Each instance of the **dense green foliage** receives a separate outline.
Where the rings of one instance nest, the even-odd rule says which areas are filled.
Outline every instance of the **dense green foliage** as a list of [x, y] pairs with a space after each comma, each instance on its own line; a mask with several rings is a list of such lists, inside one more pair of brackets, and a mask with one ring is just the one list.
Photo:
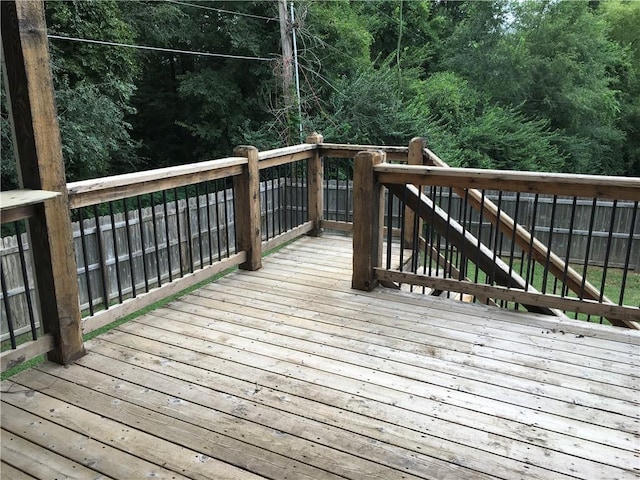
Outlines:
[[[301, 119], [296, 105], [284, 104], [282, 65], [277, 3], [272, 1], [76, 1], [46, 3], [49, 31], [59, 35], [192, 51], [274, 59], [269, 61], [141, 50], [52, 39], [50, 43], [57, 101], [68, 177], [72, 180], [231, 155], [234, 145], [249, 143], [264, 148], [299, 142], [298, 123], [302, 123], [304, 135], [316, 130], [335, 143], [406, 144], [413, 136], [427, 136], [432, 149], [451, 165], [640, 176], [640, 1], [608, 0], [599, 2], [546, 0], [463, 2], [428, 0], [401, 1], [295, 0], [300, 65]], [[6, 106], [3, 95], [2, 158], [11, 154]], [[11, 162], [2, 161], [3, 189], [16, 182]]]

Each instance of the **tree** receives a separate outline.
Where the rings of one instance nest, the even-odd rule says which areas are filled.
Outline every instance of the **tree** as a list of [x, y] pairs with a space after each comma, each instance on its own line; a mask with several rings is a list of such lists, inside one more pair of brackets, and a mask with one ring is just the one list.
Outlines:
[[421, 114], [429, 119], [422, 128], [428, 132], [431, 147], [441, 155], [450, 165], [461, 167], [505, 169], [509, 170], [556, 171], [562, 164], [562, 156], [554, 144], [558, 136], [549, 130], [548, 121], [529, 119], [516, 108], [499, 106], [489, 102], [465, 80], [452, 72], [443, 72], [431, 76], [428, 80], [415, 83], [412, 103], [407, 109], [417, 117]]
[[586, 2], [525, 1], [509, 4], [502, 2], [479, 2], [468, 5], [470, 15], [457, 24], [449, 43], [450, 57], [443, 60], [442, 65], [460, 74], [480, 91], [486, 94], [489, 102], [495, 102], [506, 107], [515, 107], [528, 118], [546, 120], [550, 128], [559, 132], [554, 142], [566, 158], [562, 170], [569, 172], [623, 174], [626, 169], [620, 158], [626, 135], [616, 126], [620, 108], [619, 92], [615, 88], [615, 71], [622, 58], [622, 49], [607, 37], [607, 25]]
[[[134, 53], [126, 48], [51, 39], [50, 46], [55, 90], [67, 176], [69, 180], [77, 180], [132, 170], [136, 162], [135, 145], [130, 136], [131, 125], [126, 121], [126, 116], [135, 113], [129, 102], [135, 87], [134, 82], [138, 71]], [[130, 26], [123, 21], [118, 1], [110, 0], [87, 2], [76, 0], [68, 2], [46, 2], [47, 22], [49, 33], [62, 36], [125, 43], [134, 43], [134, 33]]]
[[640, 27], [640, 2], [616, 0], [602, 2], [599, 8], [603, 18], [609, 26], [608, 33], [610, 39], [614, 41], [623, 48], [623, 59], [620, 63], [616, 72], [617, 79], [613, 85], [619, 92], [620, 110], [617, 123], [617, 127], [625, 133], [626, 139], [622, 152], [620, 163], [624, 165], [627, 174], [636, 176], [640, 176]]

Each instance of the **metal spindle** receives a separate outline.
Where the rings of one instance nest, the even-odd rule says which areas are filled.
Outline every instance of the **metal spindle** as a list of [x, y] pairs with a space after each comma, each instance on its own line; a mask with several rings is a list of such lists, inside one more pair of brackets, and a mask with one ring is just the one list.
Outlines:
[[203, 251], [202, 230], [201, 213], [201, 209], [199, 189], [199, 184], [195, 184], [195, 189], [197, 220], [197, 231], [198, 247], [200, 263], [200, 269], [204, 268], [204, 255]]
[[[544, 272], [543, 273], [542, 288], [541, 290], [544, 295], [548, 291], [546, 290], [549, 271], [550, 259], [551, 254], [552, 250], [553, 240], [553, 228], [555, 220], [556, 211], [557, 203], [557, 195], [553, 195], [553, 199], [551, 217], [550, 221], [549, 230], [549, 234], [547, 248], [547, 252], [545, 262]], [[555, 288], [554, 293], [555, 295]]]
[[128, 251], [128, 255], [130, 268], [132, 296], [134, 299], [137, 295], [136, 286], [136, 281], [135, 277], [136, 269], [134, 265], [133, 250], [132, 244], [131, 240], [130, 229], [129, 213], [127, 205], [127, 199], [123, 199], [124, 214], [125, 220], [126, 239]]
[[9, 298], [8, 291], [5, 278], [4, 269], [2, 262], [0, 262], [0, 284], [2, 291], [3, 301], [5, 308], [6, 317], [8, 329], [10, 337], [10, 342], [12, 350], [17, 348], [15, 335], [15, 331], [13, 321], [13, 317], [9, 303]]
[[139, 194], [136, 198], [136, 203], [138, 214], [140, 235], [141, 241], [142, 257], [143, 271], [145, 287], [145, 291], [148, 292], [149, 290], [149, 285], [148, 270], [146, 258], [146, 250], [144, 230], [143, 214], [141, 204], [140, 198]]
[[[609, 258], [613, 239], [613, 231], [615, 227], [615, 221], [617, 210], [617, 199], [614, 199], [612, 207], [611, 218], [608, 235], [603, 269], [601, 285], [600, 289], [599, 302], [603, 302], [606, 280], [608, 269]], [[600, 315], [600, 322], [601, 324], [603, 319]]]
[[[22, 276], [25, 289], [25, 294], [31, 331], [33, 341], [37, 339], [37, 328], [35, 322], [35, 317], [33, 307], [33, 302], [30, 290], [27, 268], [25, 252], [19, 227], [18, 221], [14, 222], [17, 239]], [[86, 268], [86, 262], [85, 265], [85, 272]]]
[[[578, 297], [581, 301], [584, 297], [584, 291], [587, 279], [587, 272], [589, 261], [589, 256], [593, 234], [593, 231], [597, 206], [597, 198], [593, 198], [590, 216], [587, 243], [585, 251], [585, 257], [583, 267], [581, 284], [579, 293]], [[575, 312], [574, 316], [577, 320], [578, 314], [579, 313]]]
[[213, 256], [212, 233], [211, 234], [212, 227], [211, 222], [210, 199], [210, 193], [209, 189], [210, 185], [210, 182], [204, 182], [205, 190], [206, 211], [207, 227], [208, 248], [209, 252], [209, 265], [213, 264]]
[[[84, 265], [85, 277], [85, 281], [87, 288], [89, 308], [89, 312], [92, 317], [94, 314], [92, 287], [90, 277], [89, 261], [88, 256], [85, 231], [84, 226], [84, 220], [82, 210], [84, 209], [80, 208], [78, 210], [79, 225], [83, 259]], [[17, 237], [20, 238], [20, 235]]]
[[96, 229], [96, 238], [99, 255], [99, 260], [102, 282], [103, 304], [105, 310], [108, 310], [110, 305], [109, 290], [109, 275], [105, 260], [105, 250], [102, 239], [102, 235], [98, 210], [98, 205], [93, 205], [93, 210]]
[[533, 284], [535, 261], [532, 266], [533, 252], [533, 245], [535, 237], [537, 211], [539, 198], [539, 194], [536, 193], [534, 199], [534, 205], [532, 215], [530, 230], [530, 240], [528, 249], [527, 264], [527, 268], [525, 282], [525, 291], [528, 290], [530, 280]]
[[639, 203], [638, 201], [635, 201], [632, 215], [632, 219], [630, 225], [629, 236], [627, 242], [627, 248], [625, 256], [625, 261], [623, 271], [620, 294], [619, 301], [619, 305], [623, 305], [624, 294], [625, 290], [628, 273], [634, 236], [635, 225], [637, 218]]
[[[225, 183], [223, 193], [224, 191], [225, 217], [226, 246], [227, 259], [230, 256], [230, 233], [229, 210], [227, 207], [227, 189]], [[231, 211], [234, 219], [235, 219], [236, 203], [236, 195], [235, 188], [232, 186], [231, 204], [232, 202]], [[234, 252], [238, 252], [238, 244], [237, 235], [234, 234]]]
[[109, 200], [108, 205], [109, 213], [111, 225], [112, 237], [114, 252], [115, 260], [114, 258], [115, 267], [118, 296], [119, 303], [123, 303], [122, 285], [121, 280], [120, 269], [119, 254], [117, 238], [117, 232], [113, 207], [113, 202]]
[[570, 219], [570, 223], [568, 235], [567, 247], [561, 288], [561, 297], [565, 297], [568, 293], [567, 282], [568, 268], [569, 270], [570, 253], [572, 241], [575, 219], [577, 203], [577, 197], [573, 197], [572, 209]]
[[179, 197], [177, 188], [173, 189], [175, 209], [175, 214], [177, 233], [178, 249], [178, 253], [180, 272], [180, 277], [184, 277], [184, 263], [182, 255], [182, 249], [183, 251], [182, 242], [182, 237], [180, 216]]
[[[168, 262], [169, 277], [169, 281], [172, 282], [173, 280], [173, 273], [172, 256], [170, 234], [169, 223], [168, 208], [168, 204], [167, 191], [163, 189], [162, 194], [164, 214], [164, 219], [166, 239], [166, 246]], [[161, 275], [159, 270], [158, 276]], [[176, 214], [177, 217], [177, 211]]]
[[[219, 182], [214, 183], [215, 189], [215, 197], [216, 219], [216, 235], [218, 255], [219, 262], [222, 258], [221, 232], [220, 216], [219, 199]], [[226, 216], [226, 209], [225, 214]]]

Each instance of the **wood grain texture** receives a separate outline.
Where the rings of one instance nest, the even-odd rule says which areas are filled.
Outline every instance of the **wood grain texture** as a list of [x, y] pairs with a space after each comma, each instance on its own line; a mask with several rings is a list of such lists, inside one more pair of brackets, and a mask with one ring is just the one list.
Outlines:
[[[317, 148], [313, 153], [313, 155], [308, 161], [307, 177], [308, 187], [308, 219], [313, 222], [314, 228], [308, 234], [312, 236], [319, 236], [322, 232], [322, 224], [324, 213], [324, 177], [323, 158]], [[315, 133], [306, 137], [306, 143], [317, 146], [322, 143], [323, 139], [322, 135]]]
[[[111, 478], [166, 478], [417, 479], [510, 479], [565, 480], [604, 478], [636, 479], [640, 444], [640, 351], [640, 332], [621, 329], [384, 289], [369, 291], [351, 290], [351, 238], [325, 235], [321, 238], [305, 236], [264, 259], [262, 270], [238, 271], [87, 342], [89, 353], [67, 369], [48, 362], [3, 382], [2, 410], [3, 435], [19, 436], [21, 459], [34, 461], [34, 478], [52, 478], [46, 473], [35, 473], [46, 458], [57, 471], [74, 464]], [[14, 451], [3, 440], [2, 461], [7, 463]]]
[[[505, 234], [508, 235], [515, 231], [514, 241], [524, 251], [530, 251], [531, 257], [541, 264], [548, 265], [549, 272], [556, 278], [563, 281], [572, 292], [577, 293], [583, 298], [600, 301], [609, 304], [614, 303], [604, 295], [601, 296], [601, 292], [588, 281], [583, 281], [582, 277], [573, 267], [566, 265], [566, 262], [557, 255], [549, 250], [541, 241], [532, 237], [531, 233], [516, 222], [489, 199], [485, 198], [477, 188], [470, 188], [466, 190], [458, 188], [453, 190], [461, 197], [465, 197], [465, 190], [470, 205], [477, 210], [482, 210], [484, 217]], [[423, 151], [424, 158], [431, 164], [437, 167], [448, 169], [448, 165], [426, 147]], [[638, 325], [609, 315], [608, 320], [616, 326], [626, 326], [637, 329]], [[585, 179], [606, 179], [601, 183], [608, 184], [607, 179], [612, 177], [583, 176], [580, 180], [582, 184]], [[631, 179], [632, 182], [638, 183], [638, 179]], [[569, 195], [566, 191], [559, 195]], [[571, 178], [579, 178], [572, 175]], [[616, 182], [620, 180], [617, 176]], [[502, 188], [497, 184], [498, 189]]]
[[262, 256], [261, 241], [260, 182], [258, 160], [258, 151], [255, 147], [247, 146], [239, 146], [234, 151], [235, 155], [246, 157], [248, 162], [241, 175], [234, 177], [235, 213], [235, 222], [238, 250], [246, 252], [247, 258], [245, 262], [239, 265], [239, 269], [254, 270], [261, 268], [261, 260]]
[[373, 268], [381, 264], [382, 246], [382, 233], [384, 209], [383, 205], [384, 199], [382, 185], [376, 181], [373, 167], [385, 161], [385, 153], [381, 151], [358, 152], [354, 160], [354, 188], [353, 235], [353, 272], [352, 287], [361, 290], [372, 290], [378, 284], [373, 273]]
[[54, 97], [43, 2], [31, 1], [2, 1], [1, 5], [2, 45], [6, 69], [8, 104], [14, 127], [19, 176], [22, 188], [60, 193], [35, 210], [35, 215], [29, 219], [29, 239], [36, 268], [36, 280], [45, 333], [52, 333], [56, 341], [56, 349], [49, 353], [49, 358], [57, 362], [67, 364], [84, 354], [80, 317], [75, 259], [58, 120]]
[[509, 191], [597, 198], [640, 201], [640, 177], [616, 177], [536, 172], [521, 172], [497, 170], [388, 164], [376, 166], [376, 171], [382, 183], [432, 185], [456, 188], [466, 188], [492, 190], [501, 190], [507, 184]]
[[77, 208], [135, 196], [223, 178], [233, 177], [241, 174], [243, 166], [247, 164], [247, 159], [240, 157], [227, 158], [133, 173], [75, 182], [67, 184], [70, 198], [70, 208]]

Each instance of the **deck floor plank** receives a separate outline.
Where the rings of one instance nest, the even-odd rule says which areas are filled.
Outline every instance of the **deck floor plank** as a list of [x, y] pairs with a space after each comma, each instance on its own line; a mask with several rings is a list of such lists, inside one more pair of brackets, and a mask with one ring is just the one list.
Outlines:
[[[615, 396], [618, 389], [609, 389], [609, 385], [622, 387], [621, 398], [637, 399], [638, 380], [631, 376], [588, 368], [577, 369], [567, 363], [548, 359], [548, 352], [539, 350], [517, 351], [511, 343], [504, 344], [505, 351], [479, 343], [477, 335], [448, 335], [449, 330], [438, 326], [429, 328], [429, 337], [416, 335], [416, 321], [402, 324], [395, 319], [377, 314], [375, 324], [350, 313], [339, 316], [327, 312], [316, 299], [298, 297], [295, 308], [278, 309], [283, 302], [277, 294], [259, 292], [252, 289], [252, 285], [245, 283], [241, 291], [233, 285], [217, 286], [214, 296], [204, 291], [194, 294], [183, 301], [172, 304], [167, 308], [188, 311], [200, 305], [231, 315], [241, 306], [253, 306], [252, 317], [274, 320], [283, 316], [295, 317], [296, 325], [302, 324], [313, 330], [337, 333], [359, 341], [363, 333], [375, 331], [377, 335], [370, 338], [369, 343], [395, 346], [395, 341], [404, 340], [403, 348], [407, 351], [425, 353], [445, 359], [466, 355], [462, 363], [469, 365], [479, 362], [493, 361], [496, 368], [501, 371], [514, 365], [527, 368], [537, 378], [542, 374], [550, 384], [560, 384], [568, 375], [572, 388], [579, 388], [581, 383], [574, 380], [581, 378], [593, 381], [588, 387], [590, 392], [594, 388], [604, 390], [606, 396]], [[558, 376], [549, 376], [548, 371], [563, 374]]]
[[[242, 282], [248, 289], [271, 295], [293, 296], [296, 292], [295, 298], [304, 300], [304, 294], [309, 298], [316, 298], [317, 288], [322, 287], [327, 293], [318, 302], [336, 304], [338, 300], [344, 308], [355, 307], [355, 312], [362, 312], [362, 303], [367, 304], [376, 309], [376, 315], [388, 315], [392, 312], [394, 317], [418, 320], [422, 323], [438, 320], [449, 329], [462, 330], [470, 330], [477, 336], [479, 326], [482, 326], [481, 333], [497, 338], [501, 332], [507, 332], [510, 341], [530, 343], [535, 342], [539, 345], [551, 345], [554, 351], [580, 352], [580, 356], [600, 358], [624, 365], [635, 367], [638, 362], [633, 356], [640, 350], [640, 345], [627, 344], [619, 345], [607, 339], [597, 339], [574, 333], [570, 330], [554, 328], [555, 332], [550, 330], [548, 324], [544, 327], [531, 326], [494, 321], [484, 313], [483, 306], [477, 305], [480, 309], [475, 312], [467, 309], [465, 319], [461, 320], [457, 311], [446, 308], [453, 302], [449, 301], [443, 306], [438, 305], [425, 315], [416, 306], [401, 304], [390, 310], [388, 301], [382, 301], [378, 298], [364, 295], [344, 295], [344, 282], [334, 279], [320, 285], [318, 278], [308, 279], [298, 279], [294, 282], [286, 280], [293, 275], [290, 271], [279, 272], [275, 269], [271, 269], [267, 272], [248, 272], [245, 278], [230, 277], [229, 282]], [[636, 379], [640, 374], [639, 369], [633, 368], [631, 372]], [[204, 288], [214, 289], [217, 284], [213, 284]]]
[[256, 272], [238, 271], [86, 343], [89, 354], [68, 368], [45, 363], [3, 382], [2, 411], [2, 478], [53, 478], [54, 471], [70, 478], [281, 479], [577, 479], [640, 478], [640, 334], [626, 330], [383, 289], [367, 292], [351, 291], [351, 238], [327, 236], [320, 238], [304, 237], [264, 259], [264, 268]]
[[108, 480], [110, 478], [64, 457], [52, 451], [28, 441], [17, 435], [2, 429], [0, 443], [3, 459], [11, 462], [10, 468], [5, 471], [6, 465], [2, 464], [2, 471], [3, 478], [10, 478], [17, 475], [16, 471], [20, 471], [27, 478], [43, 478], [51, 476], [51, 478]]
[[[342, 351], [338, 348], [312, 342], [305, 348], [302, 341], [290, 338], [275, 336], [269, 344], [266, 335], [251, 336], [251, 329], [243, 328], [240, 335], [235, 335], [229, 331], [220, 332], [222, 337], [211, 328], [198, 328], [195, 323], [184, 323], [169, 319], [152, 318], [140, 319], [145, 328], [140, 328], [133, 323], [125, 327], [127, 331], [161, 340], [164, 328], [173, 334], [178, 333], [181, 337], [180, 346], [198, 351], [200, 340], [217, 343], [223, 343], [243, 352], [249, 349], [251, 344], [259, 344], [259, 351], [273, 358], [295, 364], [299, 362], [309, 367], [328, 372], [357, 381], [366, 381], [379, 386], [408, 393], [419, 399], [426, 383], [430, 392], [440, 392], [444, 398], [446, 391], [456, 388], [454, 383], [456, 377], [439, 379], [434, 371], [426, 372], [404, 365], [404, 368], [393, 369], [393, 362], [385, 359], [374, 360], [365, 356], [366, 362], [355, 352]], [[487, 401], [508, 397], [515, 405], [532, 404], [540, 409], [536, 402], [542, 403], [537, 396], [530, 399], [520, 399], [519, 392], [510, 388], [496, 387], [495, 397], [482, 392], [482, 388], [489, 390], [488, 386], [479, 382], [475, 389], [472, 385], [476, 382], [457, 377], [457, 381], [460, 395], [465, 392], [476, 397], [486, 396]], [[587, 448], [593, 449], [592, 458], [604, 463], [623, 461], [616, 457], [616, 450], [601, 444], [597, 449], [583, 441], [577, 448], [568, 440], [563, 448], [572, 454], [579, 455]], [[592, 420], [611, 426], [628, 419], [617, 415], [602, 421], [607, 414], [602, 411], [592, 413]], [[569, 418], [575, 409], [575, 402], [558, 403], [557, 414]], [[547, 454], [545, 461], [548, 464], [553, 461], [553, 455]], [[536, 450], [536, 445], [528, 445], [527, 450]], [[415, 379], [421, 383], [420, 388], [416, 388]], [[565, 458], [558, 460], [559, 464], [566, 462]], [[503, 405], [504, 410], [510, 405]], [[282, 344], [277, 340], [283, 338]], [[368, 363], [367, 367], [362, 365]]]

